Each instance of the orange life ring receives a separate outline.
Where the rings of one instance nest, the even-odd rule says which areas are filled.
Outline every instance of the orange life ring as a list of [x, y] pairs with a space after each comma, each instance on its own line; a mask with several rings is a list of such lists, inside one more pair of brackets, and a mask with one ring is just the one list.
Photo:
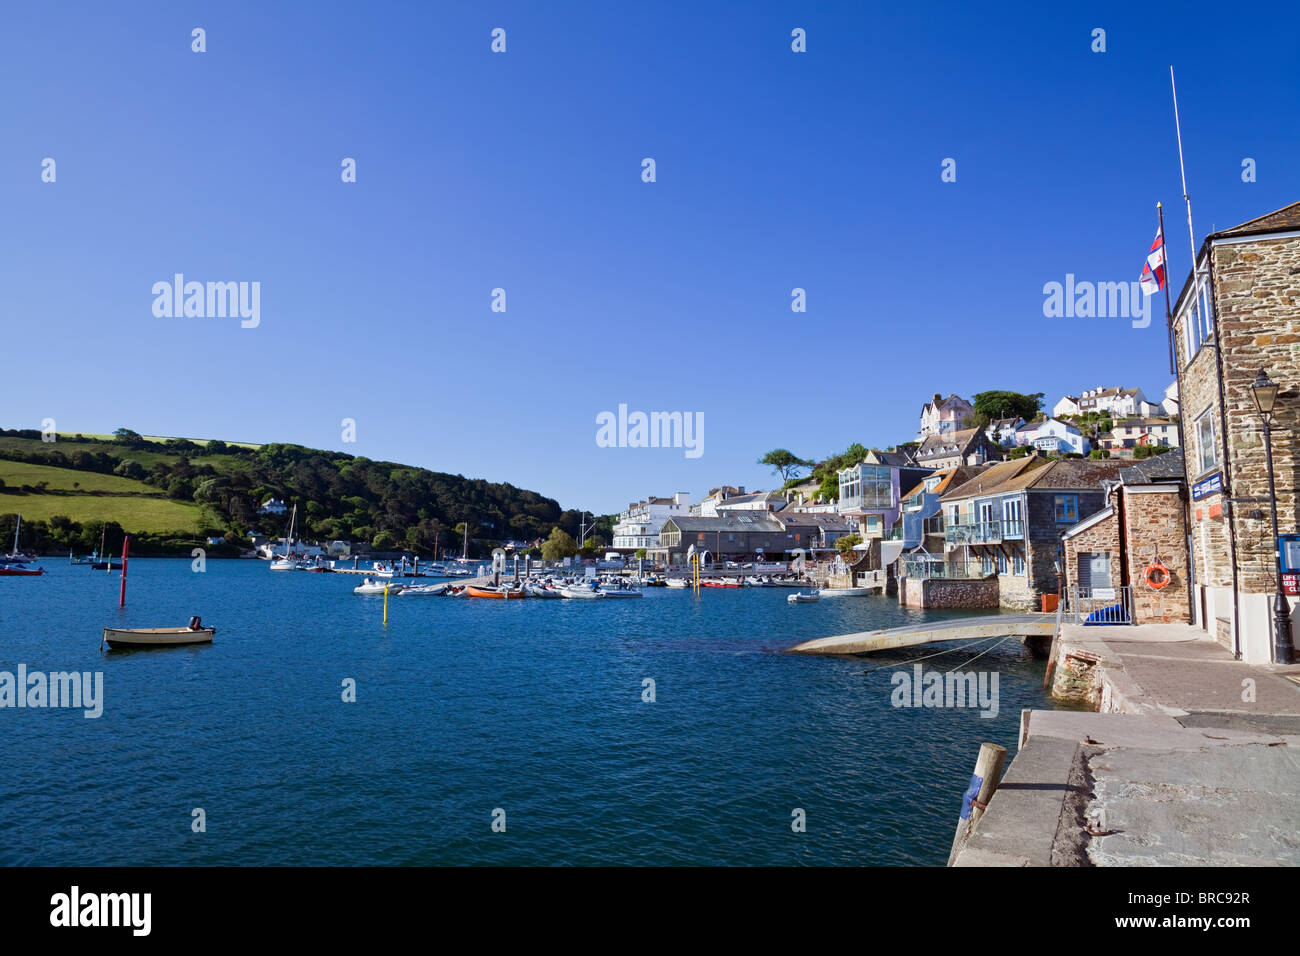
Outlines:
[[1148, 585], [1154, 590], [1159, 590], [1170, 584], [1171, 576], [1169, 571], [1164, 565], [1157, 563], [1153, 563], [1146, 568], [1145, 573], [1145, 579]]

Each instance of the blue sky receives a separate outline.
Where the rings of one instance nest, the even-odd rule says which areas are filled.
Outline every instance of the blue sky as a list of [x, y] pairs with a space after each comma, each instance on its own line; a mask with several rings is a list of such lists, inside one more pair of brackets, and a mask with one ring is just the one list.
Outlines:
[[[306, 444], [517, 484], [557, 498], [565, 506], [609, 512], [642, 495], [774, 482], [755, 459], [778, 445], [808, 457], [910, 439], [929, 394], [1005, 388], [1057, 396], [1104, 383], [1160, 390], [1170, 381], [1161, 315], [1145, 330], [1122, 319], [1044, 318], [1047, 281], [1136, 281], [1163, 201], [1175, 285], [1185, 277], [1189, 258], [1167, 71], [1175, 64], [1197, 236], [1299, 200], [1300, 12], [1264, 3], [1225, 19], [1207, 3], [1139, 18], [1131, 5], [901, 5], [752, 3], [556, 4], [10, 4], [0, 22], [0, 269], [5, 356], [0, 425], [94, 432], [127, 426], [145, 433]], [[261, 324], [252, 330], [229, 318], [155, 318], [152, 285], [180, 271], [188, 280], [261, 282]], [[703, 412], [705, 451], [597, 447], [596, 416], [625, 402], [631, 410]], [[357, 159], [357, 183], [340, 181], [342, 158]], [[807, 30], [807, 53], [790, 51], [793, 28]], [[807, 313], [790, 311], [793, 288], [807, 290]], [[207, 52], [191, 52], [192, 28], [206, 29]], [[657, 182], [641, 182], [642, 158], [655, 158]], [[506, 53], [489, 50], [494, 27], [506, 29]], [[1257, 182], [1241, 182], [1243, 158], [1257, 160]], [[356, 419], [356, 443], [341, 441], [341, 419]], [[56, 159], [57, 182], [41, 182], [43, 158]], [[956, 159], [957, 182], [940, 182], [945, 157]], [[496, 287], [506, 289], [506, 313], [489, 309]], [[1106, 29], [1106, 53], [1090, 51], [1096, 27]]]

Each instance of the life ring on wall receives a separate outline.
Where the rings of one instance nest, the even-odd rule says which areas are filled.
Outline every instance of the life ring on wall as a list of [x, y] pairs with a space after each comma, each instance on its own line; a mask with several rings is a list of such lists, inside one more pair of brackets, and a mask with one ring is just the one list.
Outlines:
[[1157, 562], [1148, 566], [1145, 570], [1145, 579], [1149, 587], [1156, 591], [1165, 588], [1170, 583], [1171, 575], [1168, 569], [1163, 565]]

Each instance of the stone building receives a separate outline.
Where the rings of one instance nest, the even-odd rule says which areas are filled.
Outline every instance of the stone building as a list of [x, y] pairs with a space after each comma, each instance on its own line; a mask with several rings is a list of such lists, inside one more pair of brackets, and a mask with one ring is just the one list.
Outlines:
[[1300, 426], [1300, 202], [1207, 237], [1197, 252], [1196, 266], [1176, 300], [1171, 331], [1176, 358], [1188, 487], [1193, 561], [1195, 622], [1248, 662], [1258, 664], [1273, 660], [1271, 602], [1277, 586], [1263, 432], [1250, 387], [1261, 369], [1281, 387], [1271, 431], [1280, 533], [1297, 531], [1297, 489], [1300, 485], [1297, 431]]
[[[1191, 585], [1187, 544], [1186, 489], [1181, 452], [1172, 452], [1120, 471], [1118, 481], [1106, 483], [1108, 506], [1063, 532], [1067, 592], [1075, 598], [1073, 610], [1083, 613], [1094, 605], [1116, 603], [1126, 609], [1123, 617], [1135, 624], [1191, 622]], [[1147, 580], [1147, 570], [1158, 563], [1167, 574], [1155, 577], [1156, 585]]]

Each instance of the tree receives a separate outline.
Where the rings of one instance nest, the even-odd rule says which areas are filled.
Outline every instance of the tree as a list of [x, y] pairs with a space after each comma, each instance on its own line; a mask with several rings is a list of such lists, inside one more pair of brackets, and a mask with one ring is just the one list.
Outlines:
[[839, 538], [836, 542], [836, 547], [840, 554], [847, 558], [852, 555], [854, 546], [862, 543], [862, 539], [860, 535], [853, 533]]
[[555, 526], [546, 541], [542, 543], [541, 551], [543, 560], [554, 562], [561, 560], [566, 557], [574, 557], [578, 552], [577, 544], [572, 536]]
[[132, 447], [136, 447], [145, 443], [143, 436], [133, 430], [126, 428], [118, 428], [112, 433], [116, 442]]
[[974, 394], [972, 423], [976, 427], [986, 427], [993, 419], [1021, 417], [1031, 422], [1039, 413], [1042, 408], [1044, 393], [1025, 394], [1007, 390], [993, 390]]
[[140, 463], [133, 459], [123, 459], [114, 470], [114, 474], [133, 479], [143, 479], [148, 474]]
[[395, 536], [391, 531], [384, 530], [377, 533], [374, 537], [371, 543], [373, 548], [378, 551], [385, 551], [392, 550], [397, 544], [397, 540]]
[[643, 548], [636, 549], [636, 551], [634, 556], [638, 559], [644, 559], [648, 557], [648, 553], [647, 549]]
[[814, 462], [799, 458], [787, 449], [780, 448], [770, 451], [758, 460], [759, 464], [766, 465], [772, 468], [786, 481], [792, 477], [796, 468], [813, 468]]

